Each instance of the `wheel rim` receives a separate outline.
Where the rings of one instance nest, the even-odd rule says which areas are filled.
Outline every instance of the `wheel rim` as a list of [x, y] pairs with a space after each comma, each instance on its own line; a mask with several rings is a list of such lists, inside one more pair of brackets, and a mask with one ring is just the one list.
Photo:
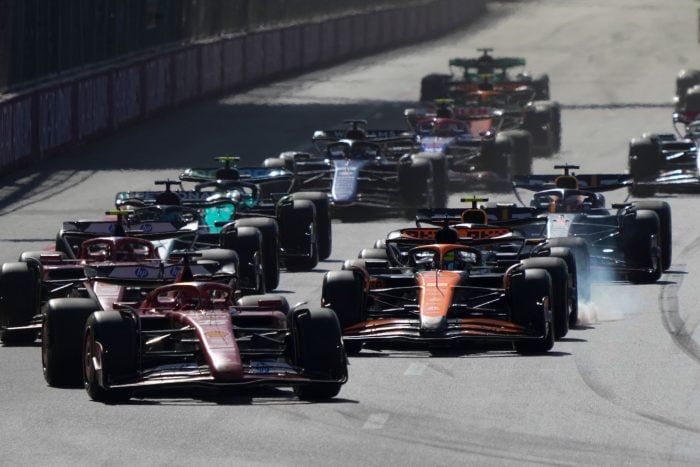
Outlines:
[[95, 368], [93, 363], [94, 347], [93, 341], [91, 333], [87, 333], [85, 338], [84, 351], [84, 383], [85, 387], [90, 387], [94, 384], [95, 378]]
[[45, 315], [42, 324], [42, 344], [41, 348], [42, 368], [45, 378], [47, 380], [48, 372], [48, 350], [50, 343], [50, 339], [48, 329], [48, 325], [47, 321], [48, 319]]

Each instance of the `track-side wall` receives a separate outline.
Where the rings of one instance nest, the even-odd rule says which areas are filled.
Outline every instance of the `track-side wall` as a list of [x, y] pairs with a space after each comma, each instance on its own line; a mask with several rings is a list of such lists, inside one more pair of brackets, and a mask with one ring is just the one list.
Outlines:
[[18, 166], [46, 158], [93, 139], [107, 135], [138, 121], [201, 99], [209, 98], [274, 79], [299, 73], [396, 46], [436, 36], [465, 24], [484, 12], [486, 0], [433, 0], [426, 4], [381, 10], [237, 35], [210, 42], [177, 47], [117, 63], [52, 82], [48, 82], [22, 92], [0, 96], [0, 172], [6, 172]]

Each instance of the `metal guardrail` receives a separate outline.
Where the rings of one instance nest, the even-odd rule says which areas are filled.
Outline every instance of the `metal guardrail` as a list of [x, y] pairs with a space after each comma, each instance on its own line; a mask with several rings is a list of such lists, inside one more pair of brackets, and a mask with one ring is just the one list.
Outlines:
[[[485, 11], [486, 0], [427, 0], [411, 5], [329, 17], [221, 36], [217, 39], [158, 47], [145, 52], [70, 71], [56, 77], [42, 79], [15, 92], [0, 94], [0, 173], [5, 173], [17, 167], [59, 154], [81, 144], [114, 133], [124, 127], [192, 102], [286, 76], [339, 62], [354, 57], [437, 36], [468, 23]], [[86, 3], [106, 0], [73, 0]], [[0, 5], [6, 5], [8, 0], [0, 0]], [[47, 0], [25, 0], [31, 2]]]
[[0, 0], [0, 93], [74, 69], [124, 56], [163, 45], [184, 43], [199, 39], [237, 33], [267, 26], [305, 21], [321, 16], [343, 14], [353, 11], [365, 11], [388, 6], [406, 6], [416, 1], [384, 0], [133, 0], [124, 1], [102, 0], [68, 0], [56, 1], [34, 0]]

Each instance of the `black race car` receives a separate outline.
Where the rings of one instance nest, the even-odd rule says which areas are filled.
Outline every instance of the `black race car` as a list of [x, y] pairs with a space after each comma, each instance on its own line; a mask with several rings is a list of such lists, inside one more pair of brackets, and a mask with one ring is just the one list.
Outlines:
[[328, 193], [334, 215], [342, 217], [350, 212], [361, 215], [367, 210], [415, 212], [416, 208], [437, 206], [446, 203], [447, 193], [447, 167], [444, 155], [437, 154], [424, 157], [412, 154], [418, 146], [413, 133], [399, 130], [365, 130], [365, 120], [347, 120], [351, 126], [349, 130], [333, 130], [315, 131], [312, 140], [319, 151], [318, 155], [296, 152], [284, 152], [277, 158], [266, 159], [263, 164], [269, 168], [285, 169], [293, 173], [296, 178], [293, 190], [297, 192], [320, 191]]

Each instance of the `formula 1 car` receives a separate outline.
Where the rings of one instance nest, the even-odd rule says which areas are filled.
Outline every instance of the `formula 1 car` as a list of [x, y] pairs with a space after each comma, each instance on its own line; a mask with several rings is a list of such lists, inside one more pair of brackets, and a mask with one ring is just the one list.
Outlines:
[[[564, 165], [554, 167], [564, 170], [564, 174], [538, 175], [526, 177], [514, 177], [513, 186], [535, 192], [528, 206], [519, 207], [509, 204], [485, 208], [491, 225], [517, 225], [517, 229], [524, 237], [555, 239], [572, 237], [584, 240], [590, 256], [592, 274], [601, 273], [624, 277], [634, 283], [654, 283], [671, 264], [672, 244], [671, 210], [668, 203], [660, 201], [639, 201], [623, 204], [613, 204], [612, 211], [606, 207], [603, 192], [629, 186], [631, 182], [626, 174], [575, 174], [571, 171], [579, 166]], [[516, 196], [524, 204], [516, 189]]]
[[[4, 263], [0, 270], [0, 338], [5, 345], [30, 343], [36, 339], [41, 329], [41, 309], [51, 298], [96, 296], [87, 277], [89, 269], [93, 267], [109, 267], [125, 266], [124, 274], [133, 274], [136, 279], [154, 277], [153, 269], [158, 272], [157, 276], [164, 280], [173, 280], [177, 271], [179, 260], [176, 256], [166, 261], [162, 259], [153, 243], [143, 238], [125, 237], [96, 237], [95, 232], [88, 234], [82, 233], [79, 243], [74, 237], [69, 240], [75, 249], [69, 250], [73, 253], [70, 257], [62, 251], [31, 251], [22, 253], [19, 262]], [[222, 249], [211, 249], [200, 254], [207, 260], [196, 266], [197, 274], [204, 274], [222, 280], [238, 284], [240, 276], [238, 255], [234, 251]], [[67, 233], [62, 230], [58, 239], [65, 241], [77, 232]], [[101, 224], [84, 222], [85, 230], [96, 229]], [[115, 223], [106, 221], [101, 225], [107, 228]], [[249, 286], [244, 279], [239, 281]], [[257, 287], [248, 291], [258, 291]]]
[[[220, 156], [213, 158], [221, 163], [220, 167], [192, 168], [184, 170], [179, 177], [180, 181], [196, 183], [194, 190], [200, 195], [188, 195], [192, 198], [186, 202], [195, 205], [205, 205], [209, 200], [202, 200], [202, 193], [218, 202], [224, 199], [232, 199], [236, 202], [232, 208], [235, 212], [227, 217], [222, 215], [221, 204], [214, 208], [205, 208], [205, 222], [215, 231], [217, 222], [232, 219], [246, 219], [243, 224], [260, 223], [250, 219], [261, 216], [277, 216], [288, 214], [290, 200], [297, 201], [297, 205], [305, 205], [300, 201], [310, 201], [314, 205], [316, 212], [316, 220], [315, 231], [317, 240], [318, 258], [324, 260], [331, 256], [332, 244], [332, 227], [328, 193], [313, 191], [297, 191], [295, 175], [285, 169], [262, 167], [238, 167], [237, 163], [241, 158], [234, 156]], [[182, 197], [186, 192], [181, 191], [177, 194]], [[287, 229], [283, 228], [283, 234], [288, 234]], [[284, 219], [289, 220], [290, 216], [286, 215]], [[290, 218], [300, 219], [295, 215]], [[290, 246], [283, 246], [287, 251]]]
[[458, 68], [462, 70], [461, 75], [457, 76], [453, 73], [448, 75], [442, 74], [431, 74], [424, 77], [421, 82], [421, 90], [420, 101], [426, 102], [441, 98], [452, 97], [451, 93], [455, 90], [461, 91], [492, 90], [505, 90], [510, 91], [525, 87], [531, 88], [533, 95], [533, 99], [546, 100], [550, 99], [549, 86], [549, 79], [546, 74], [533, 78], [527, 71], [522, 71], [513, 76], [508, 73], [508, 69], [526, 66], [526, 60], [522, 58], [504, 57], [496, 58], [491, 55], [492, 48], [476, 49], [483, 54], [476, 58], [454, 58], [449, 61], [450, 68]]
[[[159, 258], [167, 260], [173, 251], [194, 250], [201, 252], [203, 259], [219, 262], [223, 266], [230, 265], [238, 274], [238, 287], [247, 293], [261, 293], [272, 290], [268, 287], [269, 279], [268, 274], [279, 276], [279, 272], [273, 268], [266, 268], [263, 262], [264, 246], [262, 233], [258, 227], [229, 225], [213, 236], [201, 230], [202, 219], [198, 210], [181, 206], [156, 206], [139, 207], [128, 211], [107, 211], [108, 219], [69, 221], [65, 222], [56, 237], [55, 251], [68, 261], [85, 260], [80, 256], [82, 243], [89, 239], [106, 236], [128, 236], [141, 238], [153, 243]], [[31, 257], [38, 259], [43, 252], [25, 252], [20, 259], [25, 260]]]
[[263, 295], [247, 297], [235, 303], [235, 291], [227, 285], [203, 282], [182, 282], [155, 289], [142, 300], [115, 304], [114, 308], [92, 313], [87, 320], [82, 339], [73, 337], [74, 323], [64, 323], [65, 339], [76, 339], [83, 345], [83, 379], [86, 390], [93, 400], [111, 402], [127, 401], [134, 392], [166, 388], [209, 387], [241, 387], [262, 386], [293, 387], [300, 399], [315, 400], [333, 398], [347, 380], [347, 362], [337, 318], [332, 310], [301, 307], [290, 310], [283, 297]]
[[[258, 185], [244, 181], [219, 179], [198, 184], [191, 190], [183, 190], [181, 181], [158, 181], [166, 186], [165, 192], [149, 191], [134, 191], [120, 192], [116, 195], [115, 204], [120, 208], [139, 206], [153, 206], [170, 210], [181, 207], [188, 208], [199, 213], [198, 237], [212, 243], [225, 242], [224, 234], [232, 229], [243, 227], [254, 227], [260, 230], [263, 239], [264, 251], [262, 259], [266, 274], [266, 286], [269, 291], [276, 288], [279, 282], [279, 268], [281, 263], [290, 270], [310, 270], [316, 266], [321, 255], [330, 254], [330, 222], [324, 194], [301, 196], [291, 195], [281, 197], [276, 203], [266, 204], [260, 200]], [[319, 236], [319, 215], [327, 229]], [[173, 191], [170, 185], [178, 185], [180, 189]], [[325, 202], [325, 210], [315, 208]]]
[[296, 152], [284, 152], [277, 158], [269, 158], [264, 161], [265, 167], [290, 170], [296, 178], [295, 191], [321, 191], [329, 193], [334, 216], [344, 216], [349, 212], [368, 209], [387, 211], [413, 211], [418, 207], [430, 207], [447, 203], [447, 171], [445, 157], [439, 154], [420, 156], [411, 154], [416, 145], [413, 135], [402, 130], [365, 130], [365, 120], [346, 120], [352, 127], [348, 130], [330, 130], [316, 131], [312, 139], [320, 155]]
[[530, 92], [515, 91], [477, 90], [463, 93], [455, 93], [448, 99], [437, 99], [416, 109], [407, 109], [405, 113], [409, 119], [409, 123], [417, 117], [434, 116], [446, 116], [464, 121], [468, 124], [471, 134], [479, 135], [488, 131], [493, 132], [518, 130], [529, 133], [532, 155], [540, 157], [550, 157], [561, 149], [561, 111], [558, 103], [551, 101], [532, 101]]
[[385, 346], [393, 342], [414, 343], [429, 345], [456, 345], [467, 342], [494, 343], [512, 342], [517, 352], [524, 353], [538, 353], [550, 351], [554, 343], [554, 316], [551, 309], [553, 299], [552, 278], [545, 268], [520, 264], [512, 267], [505, 272], [494, 271], [486, 264], [482, 250], [468, 245], [445, 243], [435, 243], [415, 247], [408, 250], [408, 263], [395, 266], [385, 259], [368, 259], [346, 262], [346, 270], [328, 272], [323, 280], [322, 303], [332, 307], [341, 322], [346, 351], [351, 354], [359, 353], [364, 343], [370, 346]]
[[[378, 259], [389, 262], [390, 266], [399, 267], [410, 263], [410, 250], [414, 247], [437, 243], [461, 244], [481, 251], [481, 272], [488, 271], [493, 274], [504, 274], [514, 265], [524, 265], [546, 269], [552, 278], [553, 288], [553, 301], [551, 305], [554, 317], [554, 337], [561, 340], [568, 332], [569, 328], [577, 324], [579, 299], [588, 300], [590, 292], [578, 279], [579, 272], [584, 278], [588, 276], [588, 257], [577, 261], [578, 242], [573, 239], [564, 239], [555, 245], [543, 239], [526, 239], [510, 227], [489, 225], [486, 211], [476, 208], [476, 203], [489, 200], [485, 198], [471, 198], [462, 200], [472, 202], [471, 209], [459, 209], [421, 210], [416, 217], [416, 226], [390, 232], [386, 238], [377, 240], [373, 248], [364, 248], [358, 255], [360, 266], [364, 265], [363, 261]], [[344, 268], [354, 266], [354, 262], [346, 262]]]
[[501, 186], [510, 186], [511, 177], [517, 174], [522, 175], [531, 174], [532, 156], [530, 151], [532, 138], [529, 133], [521, 130], [498, 131], [492, 128], [492, 120], [483, 116], [478, 118], [474, 117], [468, 120], [453, 118], [452, 109], [443, 105], [434, 111], [422, 111], [415, 109], [406, 109], [407, 122], [413, 130], [420, 145], [416, 155], [420, 157], [436, 154], [443, 154], [447, 161], [448, 177], [450, 184], [462, 189], [482, 183], [492, 189]]
[[682, 119], [689, 123], [697, 119], [698, 114], [700, 114], [700, 70], [688, 69], [683, 69], [678, 74], [676, 78], [676, 94], [674, 98], [675, 110], [680, 114]]
[[[674, 121], [677, 134], [646, 134], [639, 138], [631, 139], [629, 147], [628, 160], [629, 172], [633, 182], [630, 187], [630, 194], [639, 197], [651, 197], [657, 192], [700, 192], [700, 169], [698, 163], [698, 142], [700, 138], [700, 120], [691, 121], [687, 119], [700, 116], [700, 105], [694, 115], [674, 113]], [[700, 85], [698, 94], [700, 98]], [[680, 130], [681, 125], [685, 131]]]

